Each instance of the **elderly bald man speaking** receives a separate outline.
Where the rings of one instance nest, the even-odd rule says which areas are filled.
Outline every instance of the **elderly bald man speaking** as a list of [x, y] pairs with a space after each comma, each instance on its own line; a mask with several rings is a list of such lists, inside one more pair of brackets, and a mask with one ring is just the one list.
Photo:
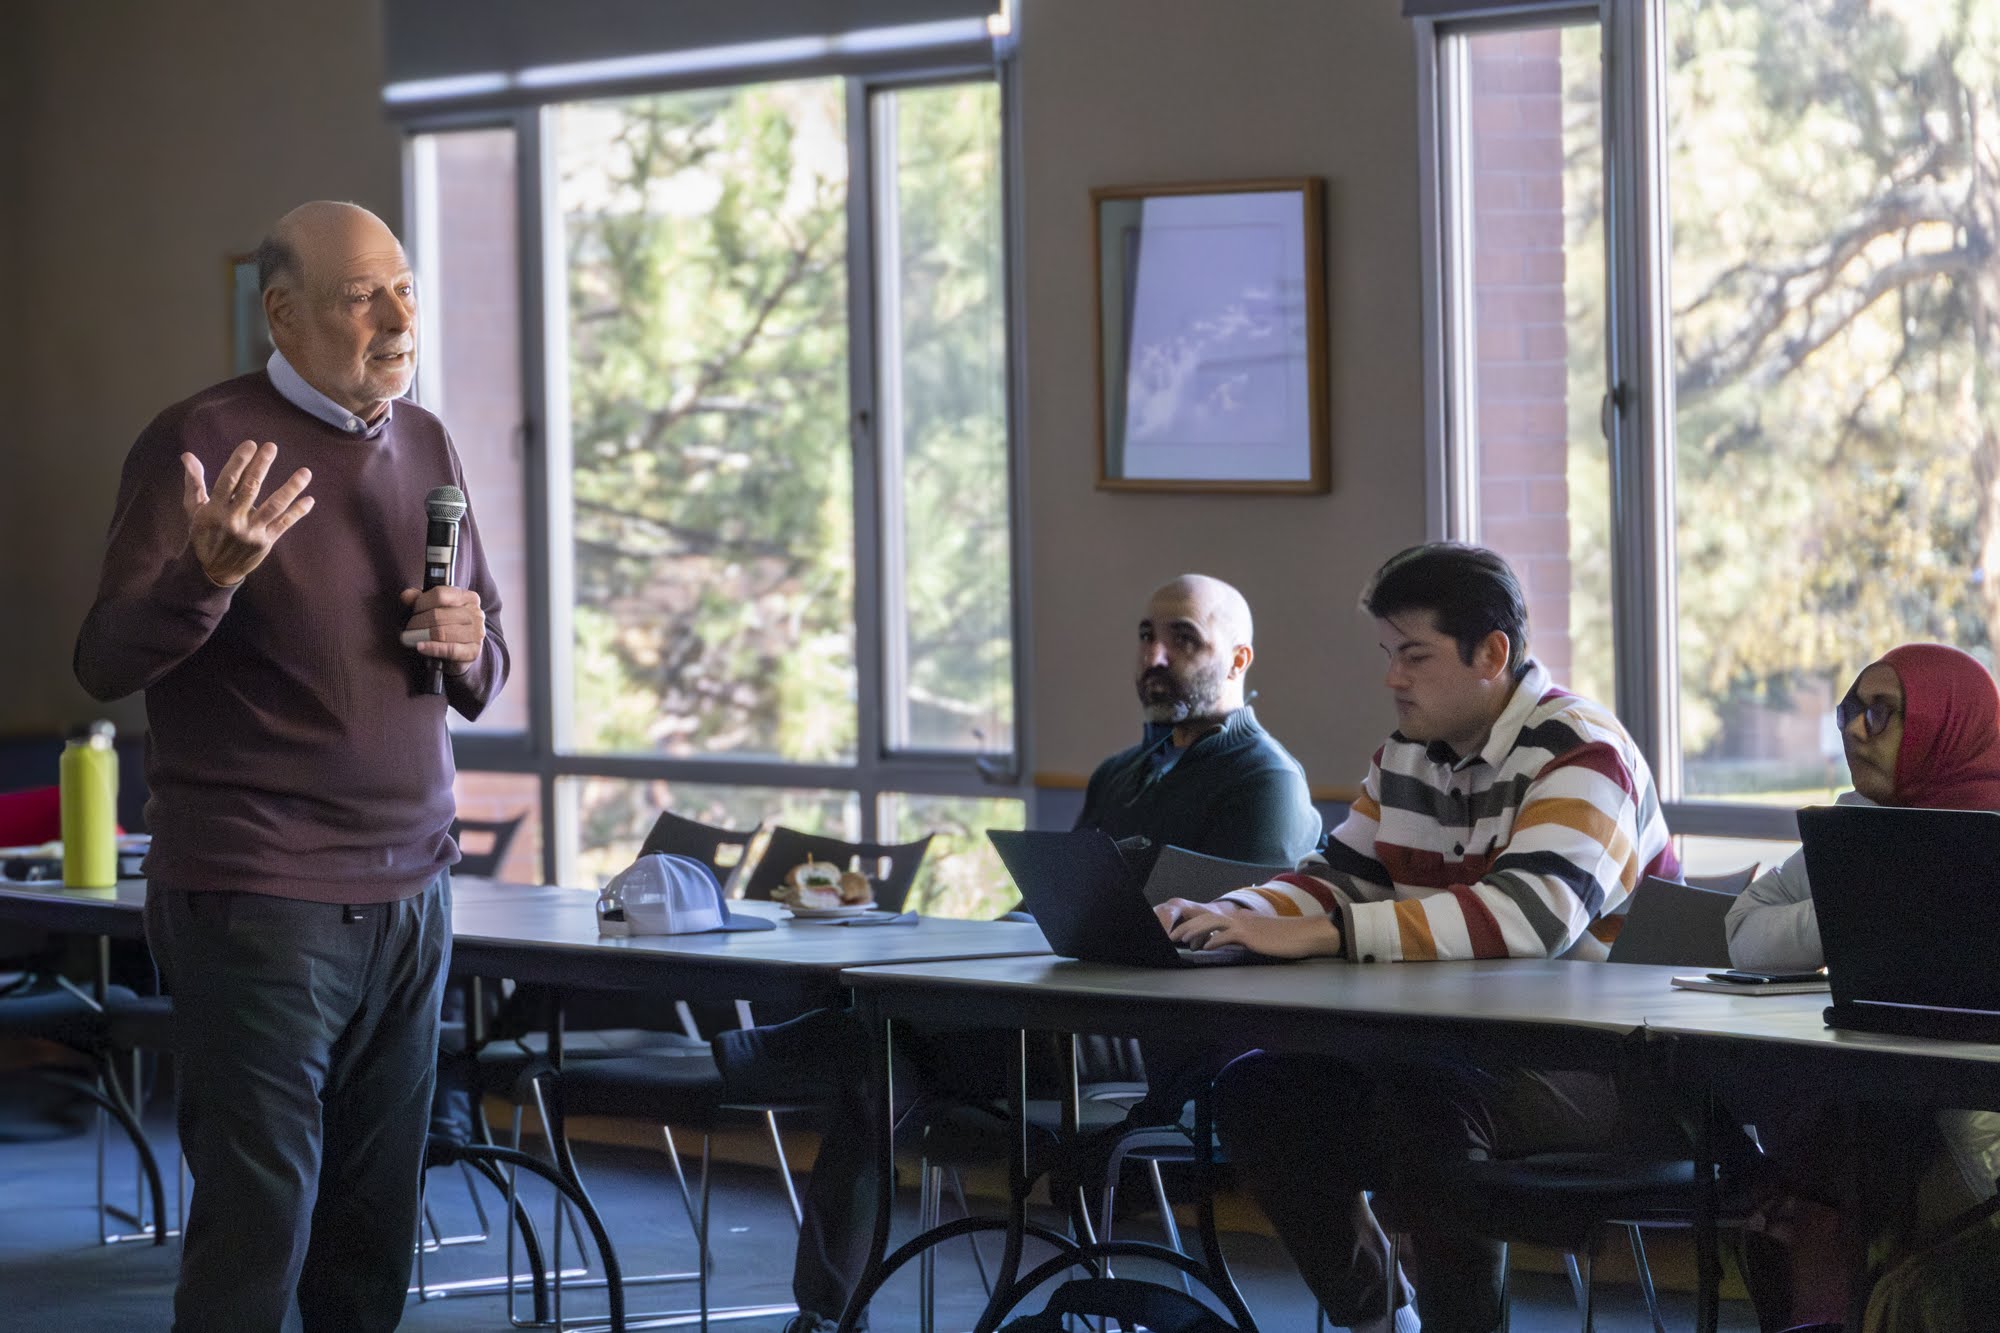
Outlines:
[[[440, 421], [403, 397], [414, 379], [418, 330], [414, 279], [400, 243], [379, 217], [352, 204], [318, 201], [288, 212], [258, 249], [259, 280], [275, 350], [264, 369], [210, 387], [164, 410], [139, 436], [124, 465], [97, 599], [79, 633], [74, 668], [86, 689], [105, 701], [143, 690], [150, 725], [146, 934], [173, 993], [178, 1033], [180, 1142], [194, 1174], [173, 1329], [276, 1332], [297, 1308], [307, 1332], [393, 1329], [404, 1304], [436, 1057], [439, 999], [448, 955], [453, 767], [445, 710], [475, 719], [500, 689], [509, 668], [496, 593], [471, 512], [461, 523], [456, 573], [447, 586], [419, 590], [427, 546], [426, 497], [436, 487], [466, 488], [462, 466]], [[431, 692], [431, 663], [442, 664], [442, 694]]]

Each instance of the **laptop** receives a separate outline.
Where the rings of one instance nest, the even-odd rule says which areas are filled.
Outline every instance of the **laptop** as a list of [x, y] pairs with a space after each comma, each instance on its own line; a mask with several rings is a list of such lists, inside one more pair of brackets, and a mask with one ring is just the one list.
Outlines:
[[1198, 967], [1280, 961], [1236, 945], [1200, 950], [1179, 947], [1163, 929], [1113, 840], [1097, 829], [1064, 832], [989, 830], [987, 835], [1013, 879], [1021, 897], [1057, 954], [1084, 961], [1154, 968]]
[[1845, 805], [1800, 810], [1798, 821], [1833, 1000], [1824, 1015], [1833, 1028], [2000, 1043], [2000, 969], [1994, 966], [1993, 940], [2000, 935], [2000, 813]]

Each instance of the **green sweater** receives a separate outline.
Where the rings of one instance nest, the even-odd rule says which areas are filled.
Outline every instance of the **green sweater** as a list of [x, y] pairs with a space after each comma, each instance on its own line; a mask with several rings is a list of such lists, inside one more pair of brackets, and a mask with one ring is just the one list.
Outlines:
[[1303, 770], [1296, 760], [1258, 724], [1252, 708], [1246, 706], [1231, 714], [1221, 729], [1198, 740], [1163, 774], [1157, 772], [1156, 754], [1171, 743], [1171, 727], [1150, 727], [1143, 742], [1104, 761], [1092, 775], [1076, 828], [1098, 828], [1117, 840], [1143, 836], [1150, 844], [1141, 855], [1127, 857], [1142, 878], [1161, 849], [1169, 845], [1210, 856], [1264, 865], [1291, 865], [1318, 847], [1322, 822], [1311, 801]]

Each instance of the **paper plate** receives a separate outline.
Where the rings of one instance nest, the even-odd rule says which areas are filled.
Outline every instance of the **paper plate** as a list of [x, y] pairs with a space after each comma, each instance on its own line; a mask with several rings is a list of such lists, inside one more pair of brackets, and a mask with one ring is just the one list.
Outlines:
[[845, 918], [876, 911], [876, 904], [871, 901], [866, 903], [846, 904], [836, 907], [791, 907], [785, 908], [794, 918], [804, 920]]

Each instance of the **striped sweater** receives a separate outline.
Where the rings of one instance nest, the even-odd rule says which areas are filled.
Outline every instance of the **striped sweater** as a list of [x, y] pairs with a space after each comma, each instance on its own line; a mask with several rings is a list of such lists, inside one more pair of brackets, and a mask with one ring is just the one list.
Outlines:
[[1613, 925], [1642, 876], [1680, 874], [1650, 770], [1631, 738], [1608, 709], [1553, 687], [1547, 669], [1532, 661], [1481, 752], [1464, 760], [1395, 733], [1375, 755], [1361, 793], [1321, 854], [1306, 858], [1296, 871], [1225, 896], [1225, 900], [1266, 915], [1338, 914], [1347, 958], [1363, 962], [1604, 955], [1593, 924]]

